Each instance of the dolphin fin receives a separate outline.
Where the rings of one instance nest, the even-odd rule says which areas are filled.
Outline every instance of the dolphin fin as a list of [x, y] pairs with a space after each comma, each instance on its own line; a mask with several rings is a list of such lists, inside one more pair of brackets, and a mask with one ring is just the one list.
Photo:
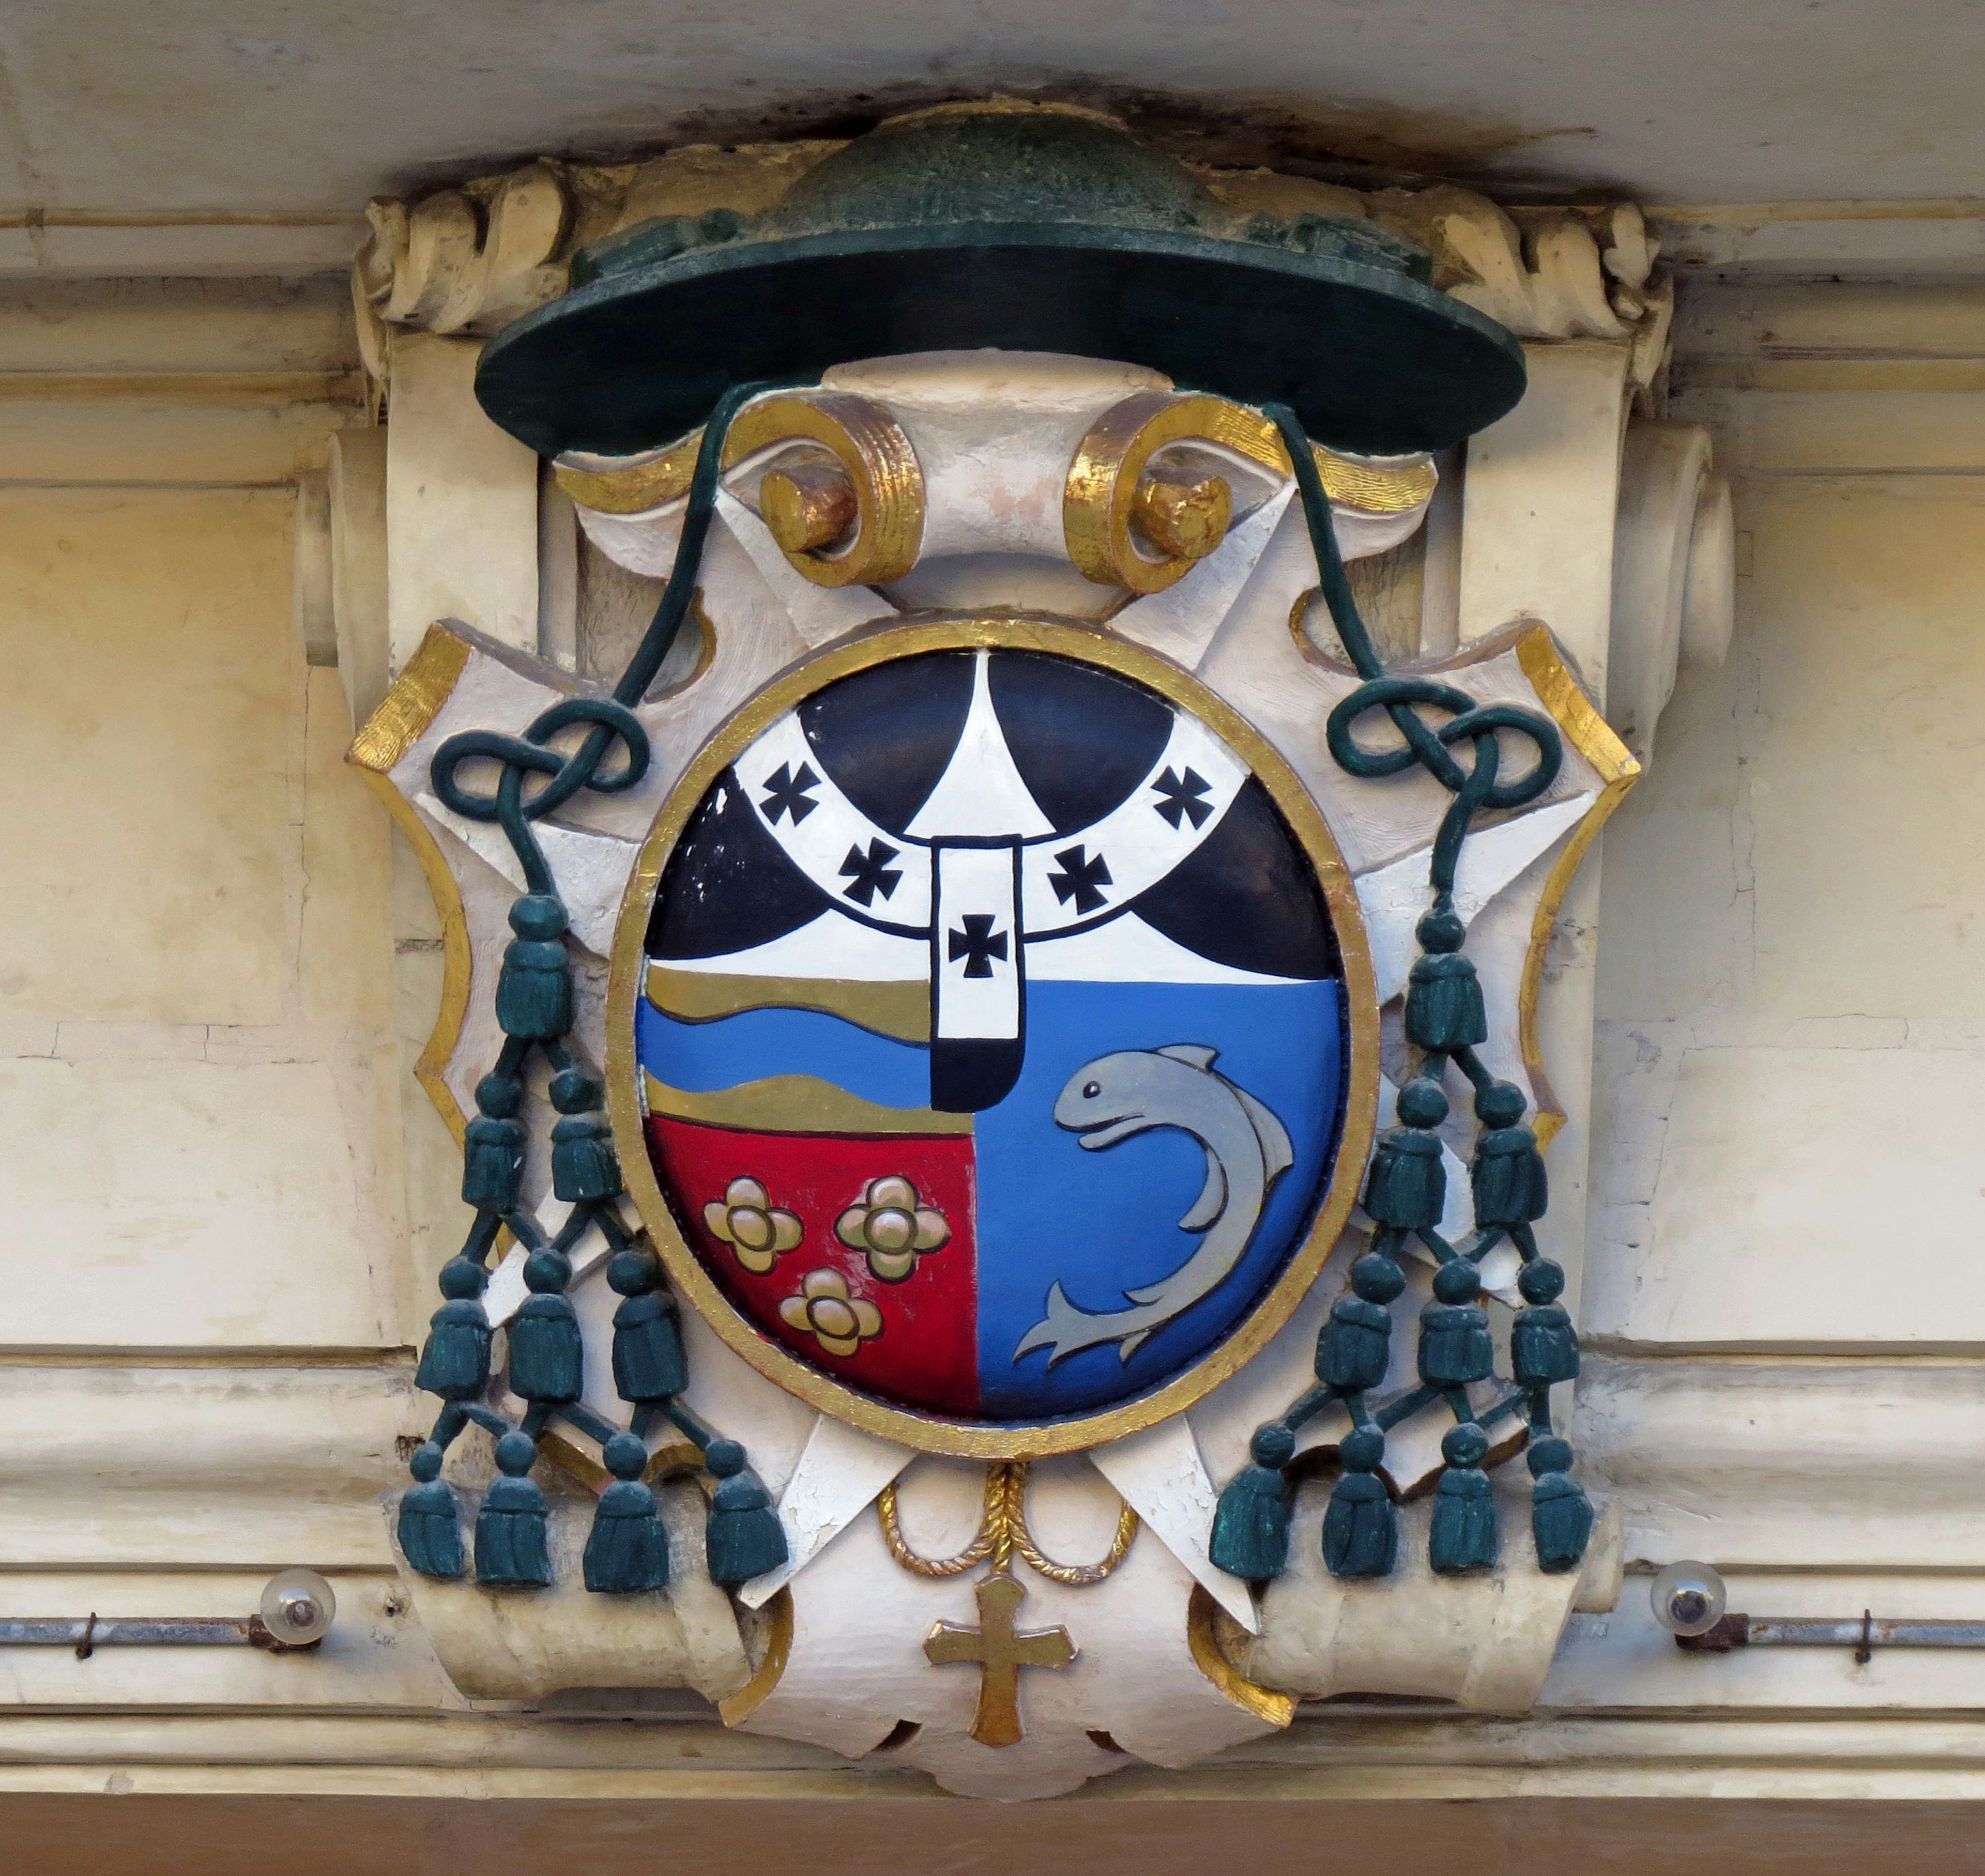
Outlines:
[[1271, 1110], [1244, 1089], [1230, 1082], [1227, 1084], [1232, 1089], [1259, 1139], [1263, 1157], [1265, 1184], [1270, 1185], [1293, 1165], [1293, 1146], [1285, 1127]]
[[[1046, 1299], [1045, 1318], [1026, 1332], [1014, 1350], [1014, 1361], [1036, 1348], [1053, 1346], [1059, 1339], [1060, 1323], [1070, 1308], [1059, 1280], [1053, 1284]], [[1056, 1357], [1051, 1354], [1050, 1364], [1051, 1368]]]
[[1203, 1232], [1216, 1222], [1226, 1207], [1229, 1188], [1224, 1169], [1211, 1146], [1204, 1147], [1207, 1173], [1204, 1186], [1189, 1211], [1178, 1220], [1181, 1230]]
[[1209, 1070], [1218, 1054], [1217, 1049], [1206, 1045], [1181, 1044], [1161, 1047], [1153, 1052], [1202, 1070]]
[[1120, 1345], [1120, 1361], [1127, 1364], [1137, 1350], [1151, 1332], [1150, 1328], [1137, 1331], [1123, 1339]]

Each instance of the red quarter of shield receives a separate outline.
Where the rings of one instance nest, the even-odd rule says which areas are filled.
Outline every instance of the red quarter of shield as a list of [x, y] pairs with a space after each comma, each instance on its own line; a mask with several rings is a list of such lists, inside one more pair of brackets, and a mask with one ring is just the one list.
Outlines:
[[811, 1365], [870, 1393], [927, 1410], [968, 1416], [980, 1411], [977, 1373], [974, 1143], [969, 1135], [814, 1135], [745, 1130], [653, 1116], [647, 1123], [650, 1154], [663, 1188], [676, 1196], [687, 1239], [724, 1294], [761, 1333]]

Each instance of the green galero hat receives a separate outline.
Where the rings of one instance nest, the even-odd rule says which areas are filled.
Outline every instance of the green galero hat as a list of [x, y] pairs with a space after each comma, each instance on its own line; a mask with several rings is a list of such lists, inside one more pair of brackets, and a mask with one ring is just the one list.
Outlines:
[[1432, 286], [1428, 256], [1362, 221], [1302, 214], [1292, 220], [1230, 213], [1184, 165], [1144, 147], [1117, 121], [1080, 108], [996, 102], [936, 107], [885, 121], [806, 172], [775, 206], [752, 220], [727, 210], [645, 223], [580, 252], [572, 292], [512, 324], [485, 348], [477, 394], [493, 419], [539, 453], [631, 454], [668, 442], [700, 423], [727, 387], [751, 380], [812, 380], [835, 364], [908, 352], [989, 347], [1077, 354], [1143, 364], [1188, 388], [1248, 403], [1288, 402], [1318, 439], [1353, 453], [1396, 454], [1447, 448], [1508, 411], [1526, 384], [1522, 351], [1503, 327]]

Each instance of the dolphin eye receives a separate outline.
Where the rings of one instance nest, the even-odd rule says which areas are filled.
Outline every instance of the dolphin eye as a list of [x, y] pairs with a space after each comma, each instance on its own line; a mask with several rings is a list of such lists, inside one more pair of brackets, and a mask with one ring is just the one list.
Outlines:
[[1100, 1083], [1092, 1081], [1085, 1084], [1082, 1090], [1083, 1096], [1087, 1099], [1093, 1099], [1100, 1096], [1101, 1090]]

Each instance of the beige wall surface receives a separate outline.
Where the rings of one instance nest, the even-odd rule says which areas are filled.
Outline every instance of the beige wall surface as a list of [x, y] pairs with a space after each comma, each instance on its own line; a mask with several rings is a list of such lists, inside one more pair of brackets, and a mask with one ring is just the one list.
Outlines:
[[0, 1129], [32, 1146], [11, 1181], [17, 1235], [7, 1343], [18, 1344], [384, 1347], [397, 1341], [392, 1269], [399, 1206], [392, 1189], [391, 1019], [386, 831], [340, 765], [350, 721], [335, 672], [307, 670], [287, 619], [291, 499], [280, 489], [14, 488], [0, 491], [0, 602], [15, 649], [4, 731], [17, 768], [0, 860], [38, 917], [10, 921], [0, 951], [13, 1055], [0, 1063]]
[[[1765, 1576], [1745, 1589], [1752, 1612], [1969, 1613], [1985, 1592], [1985, 1529], [1975, 1488], [1985, 1350], [1985, 832], [1977, 757], [1985, 702], [1985, 465], [1968, 381], [1929, 391], [1924, 359], [1985, 351], [1985, 300], [1967, 285], [1748, 282], [1698, 285], [1679, 323], [1672, 414], [1714, 426], [1720, 467], [1735, 478], [1740, 593], [1735, 643], [1721, 670], [1686, 672], [1660, 729], [1648, 776], [1608, 830], [1603, 905], [1594, 1190], [1584, 1306], [1590, 1359], [1580, 1409], [1592, 1463], [1626, 1498], [1633, 1553], [1649, 1563], [1691, 1554]], [[1903, 1655], [1832, 1670], [1755, 1655], [1681, 1678], [1700, 1696], [1762, 1707], [1932, 1700], [1939, 1680], [1965, 1706], [1971, 1681]], [[1574, 1639], [1558, 1677], [1595, 1699], [1616, 1637]]]
[[[18, 909], [0, 936], [0, 1136], [8, 1210], [0, 1376], [11, 1461], [0, 1478], [0, 1597], [12, 1612], [246, 1613], [270, 1566], [304, 1560], [344, 1573], [359, 1662], [392, 1584], [374, 1495], [390, 1474], [411, 1366], [388, 824], [342, 763], [351, 719], [338, 670], [309, 666], [291, 618], [295, 485], [337, 430], [367, 421], [341, 283], [111, 282], [11, 285], [0, 290], [0, 609], [8, 653], [0, 713], [9, 779], [0, 856]], [[204, 1657], [135, 1655], [101, 1676], [59, 1651], [8, 1660], [9, 1718], [29, 1704], [294, 1699], [299, 1685], [224, 1650]], [[435, 1700], [436, 1677], [417, 1649], [398, 1674], [343, 1673], [344, 1697]]]

